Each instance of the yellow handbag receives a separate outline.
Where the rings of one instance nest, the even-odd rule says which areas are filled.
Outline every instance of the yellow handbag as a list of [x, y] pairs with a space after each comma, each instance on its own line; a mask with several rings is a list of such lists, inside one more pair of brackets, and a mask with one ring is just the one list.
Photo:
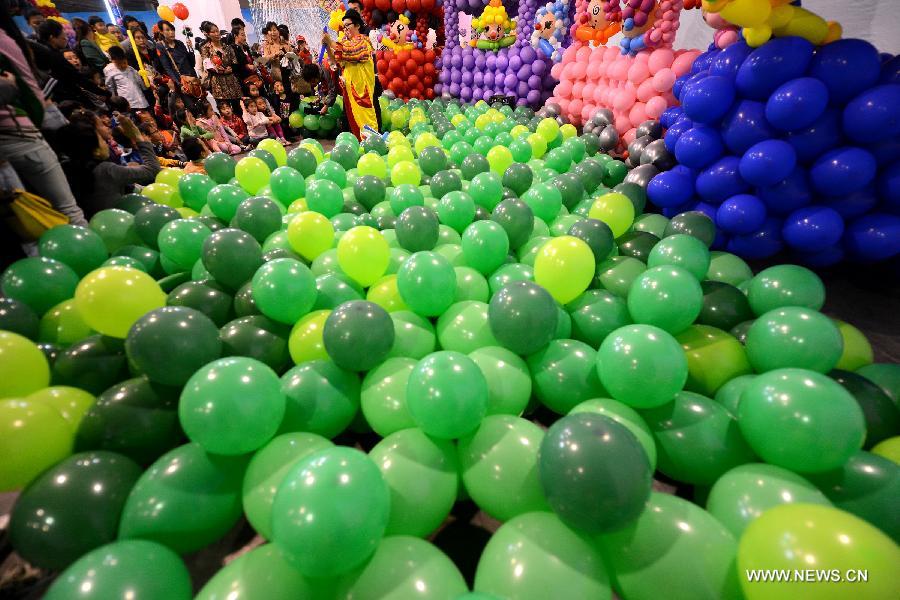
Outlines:
[[56, 226], [69, 223], [68, 217], [53, 208], [48, 200], [21, 189], [15, 189], [12, 201], [2, 210], [5, 223], [24, 241], [36, 241], [47, 230]]

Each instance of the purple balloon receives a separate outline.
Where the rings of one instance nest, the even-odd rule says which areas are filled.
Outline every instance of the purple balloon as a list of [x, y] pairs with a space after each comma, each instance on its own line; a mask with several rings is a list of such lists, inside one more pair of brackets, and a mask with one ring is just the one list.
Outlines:
[[474, 77], [474, 71], [464, 71], [461, 75], [461, 80], [462, 84], [469, 86], [473, 83]]
[[515, 87], [519, 81], [517, 77], [513, 73], [508, 73], [503, 80], [503, 85], [507, 88], [511, 89]]
[[535, 75], [531, 75], [527, 80], [528, 86], [533, 89], [541, 89], [542, 80], [539, 76]]
[[497, 66], [496, 63], [496, 55], [492, 53], [487, 55], [485, 62], [485, 66], [490, 70], [495, 70]]
[[473, 76], [473, 82], [476, 86], [480, 86], [483, 84], [484, 80], [484, 76], [483, 72], [477, 71], [476, 71]]
[[518, 54], [511, 56], [509, 62], [508, 68], [516, 72], [522, 65], [522, 60]]
[[496, 61], [496, 68], [501, 71], [505, 71], [509, 64], [508, 56], [504, 53], [497, 56]]
[[463, 67], [468, 70], [471, 70], [475, 65], [475, 58], [471, 54], [463, 56]]
[[539, 90], [530, 90], [527, 95], [526, 98], [529, 104], [535, 105], [541, 100], [541, 95]]
[[533, 74], [540, 76], [548, 71], [548, 66], [546, 60], [538, 60], [534, 61], [531, 65], [531, 69]]
[[524, 98], [527, 94], [529, 90], [527, 82], [519, 82], [516, 89], [517, 93], [520, 98]]

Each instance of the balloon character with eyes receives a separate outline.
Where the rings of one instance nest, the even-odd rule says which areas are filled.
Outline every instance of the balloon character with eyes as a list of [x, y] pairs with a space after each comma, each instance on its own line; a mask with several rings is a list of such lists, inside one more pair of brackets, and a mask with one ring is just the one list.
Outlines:
[[500, 0], [491, 0], [481, 15], [472, 21], [473, 28], [479, 32], [479, 40], [471, 42], [472, 46], [485, 50], [496, 50], [513, 45], [516, 40], [515, 34], [516, 22], [509, 19], [507, 12]]
[[560, 62], [562, 54], [562, 44], [570, 25], [567, 4], [562, 0], [554, 2], [550, 2], [543, 6], [538, 8], [536, 12], [535, 30], [531, 37], [531, 45], [544, 53], [546, 57], [551, 59], [555, 62]]
[[758, 47], [773, 37], [796, 36], [805, 38], [814, 45], [826, 44], [841, 37], [842, 29], [839, 23], [825, 20], [821, 17], [803, 8], [789, 0], [703, 0], [702, 9], [707, 13], [718, 13], [725, 21], [741, 28], [742, 35], [749, 46]]
[[383, 32], [380, 42], [387, 48], [395, 52], [402, 50], [409, 50], [416, 47], [417, 36], [414, 30], [409, 27], [410, 19], [406, 14], [400, 14], [396, 20], [386, 26], [386, 36]]
[[619, 43], [622, 53], [633, 55], [646, 48], [671, 47], [680, 24], [680, 12], [685, 8], [683, 0], [605, 0], [603, 4], [607, 21], [616, 21], [621, 22], [624, 37]]
[[620, 23], [614, 20], [608, 20], [604, 4], [608, 4], [609, 0], [590, 0], [587, 10], [587, 14], [581, 14], [578, 18], [579, 25], [575, 28], [575, 40], [591, 43], [593, 45], [605, 45], [611, 37], [617, 34], [621, 29]]

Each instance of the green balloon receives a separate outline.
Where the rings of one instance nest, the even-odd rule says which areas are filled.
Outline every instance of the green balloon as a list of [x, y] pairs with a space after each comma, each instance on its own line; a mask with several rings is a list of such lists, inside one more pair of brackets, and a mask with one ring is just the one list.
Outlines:
[[465, 229], [462, 236], [461, 245], [467, 264], [481, 273], [487, 276], [491, 274], [504, 263], [508, 254], [510, 245], [508, 236], [505, 229], [499, 224], [493, 221], [484, 220], [474, 222]]
[[53, 583], [44, 597], [50, 600], [129, 598], [165, 598], [169, 600], [189, 600], [192, 596], [191, 579], [187, 569], [179, 556], [160, 544], [143, 540], [121, 540], [98, 548], [84, 555], [61, 574]]
[[313, 179], [308, 185], [306, 191], [306, 199], [309, 210], [318, 212], [329, 218], [333, 217], [342, 211], [344, 200], [340, 186], [330, 180], [324, 179]]
[[469, 353], [469, 357], [476, 363], [487, 381], [488, 389], [487, 415], [502, 414], [520, 416], [527, 406], [531, 396], [532, 386], [531, 376], [526, 361], [505, 348], [497, 346], [487, 346], [475, 350]]
[[602, 385], [609, 391], [613, 398], [633, 408], [652, 408], [670, 402], [683, 387], [688, 375], [687, 361], [680, 345], [669, 333], [649, 325], [627, 325], [610, 333], [598, 349], [597, 366]]
[[0, 277], [0, 289], [5, 297], [21, 302], [29, 307], [37, 316], [41, 316], [54, 306], [73, 297], [79, 280], [78, 276], [72, 268], [61, 262], [50, 258], [40, 257], [29, 257], [18, 260], [8, 267]]
[[518, 249], [518, 256], [520, 262], [533, 268], [538, 254], [545, 244], [553, 238], [549, 236], [535, 236]]
[[551, 410], [559, 414], [568, 414], [575, 405], [588, 399], [606, 396], [605, 391], [600, 383], [596, 368], [596, 351], [588, 345], [580, 341], [568, 339], [557, 339], [552, 341], [544, 348], [528, 357], [527, 361], [533, 379], [534, 393], [538, 400]]
[[411, 184], [400, 184], [393, 188], [390, 195], [390, 205], [392, 210], [395, 215], [400, 215], [407, 208], [415, 206], [424, 207], [424, 197], [422, 191], [417, 187]]
[[447, 517], [456, 499], [458, 486], [458, 463], [455, 446], [450, 441], [430, 438], [419, 429], [413, 428], [395, 432], [383, 439], [370, 451], [369, 456], [379, 469], [390, 491], [390, 515], [385, 535], [405, 535], [424, 537], [433, 532]]
[[182, 284], [173, 290], [167, 297], [167, 305], [175, 307], [185, 307], [194, 309], [206, 315], [218, 328], [223, 326], [233, 317], [232, 304], [234, 299], [217, 284], [211, 281], [200, 282], [196, 281], [190, 281]]
[[409, 378], [417, 363], [413, 358], [397, 357], [388, 359], [370, 371], [363, 380], [361, 391], [361, 410], [366, 421], [377, 434], [384, 437], [403, 429], [417, 427], [407, 407], [407, 386]]
[[187, 173], [178, 180], [178, 192], [186, 206], [196, 211], [201, 210], [207, 203], [207, 198], [210, 191], [216, 186], [216, 182], [208, 175], [204, 173]]
[[856, 373], [865, 377], [880, 386], [892, 399], [896, 405], [900, 408], [900, 365], [885, 363], [873, 363], [862, 367], [856, 370]]
[[621, 256], [614, 256], [598, 264], [597, 269], [597, 280], [600, 285], [615, 295], [623, 298], [627, 297], [633, 284], [646, 269], [646, 265], [636, 258]]
[[231, 290], [237, 290], [253, 277], [258, 268], [263, 264], [261, 245], [249, 234], [237, 229], [223, 229], [215, 232], [206, 239], [203, 245], [202, 256], [202, 264], [215, 279], [219, 283]]
[[604, 185], [611, 188], [622, 183], [629, 170], [625, 163], [619, 160], [612, 160], [605, 165], [606, 173], [602, 181]]
[[223, 221], [228, 222], [233, 219], [241, 202], [250, 197], [248, 193], [239, 186], [232, 184], [221, 184], [214, 187], [208, 194], [208, 207], [215, 216]]
[[410, 311], [403, 310], [390, 313], [394, 326], [395, 338], [394, 344], [388, 356], [389, 358], [398, 357], [405, 357], [418, 360], [433, 352], [436, 346], [436, 335], [434, 327], [430, 321]]
[[192, 443], [176, 448], [161, 457], [144, 472], [133, 488], [125, 504], [119, 531], [120, 539], [140, 538], [160, 543], [179, 553], [194, 552], [219, 539], [229, 531], [241, 516], [241, 486], [249, 456], [225, 456], [206, 453], [200, 445]]
[[272, 511], [273, 538], [289, 562], [307, 576], [326, 577], [342, 574], [360, 565], [374, 553], [385, 531], [390, 511], [390, 492], [376, 465], [363, 452], [345, 447], [334, 447], [321, 450], [307, 457], [290, 469], [276, 493]]
[[489, 300], [489, 285], [484, 276], [474, 269], [466, 266], [455, 266], [456, 284], [455, 299], [457, 302], [470, 301], [475, 301], [485, 303]]
[[410, 256], [400, 267], [397, 274], [397, 285], [401, 298], [412, 311], [423, 316], [436, 316], [441, 314], [455, 301], [456, 275], [450, 262], [437, 252], [421, 251]]
[[520, 515], [501, 526], [491, 538], [481, 555], [475, 577], [475, 590], [502, 598], [516, 598], [524, 600], [537, 600], [549, 598], [589, 598], [599, 600], [608, 600], [612, 597], [608, 575], [601, 556], [590, 542], [564, 525], [556, 516], [548, 512], [533, 512]]
[[212, 231], [201, 222], [191, 219], [179, 219], [167, 223], [163, 226], [158, 235], [158, 246], [163, 256], [173, 262], [182, 270], [190, 270], [201, 256], [205, 240], [212, 235]]
[[702, 598], [736, 600], [742, 599], [735, 562], [738, 545], [733, 535], [711, 515], [696, 505], [673, 495], [653, 492], [639, 519], [620, 530], [598, 536], [598, 546], [610, 568], [616, 575], [617, 588], [626, 598], [650, 598], [658, 596], [662, 581], [669, 596], [676, 598]]
[[[663, 238], [665, 229], [668, 223], [668, 219], [662, 215], [654, 213], [648, 213], [636, 217], [632, 228], [637, 231], [645, 231], [654, 235], [659, 238]], [[726, 254], [720, 252], [717, 254]]]
[[10, 542], [18, 554], [33, 565], [48, 569], [63, 569], [86, 553], [116, 539], [120, 515], [128, 494], [141, 473], [140, 467], [131, 459], [115, 453], [99, 451], [75, 454], [57, 464], [32, 481], [18, 497], [9, 521]]
[[562, 196], [559, 190], [554, 186], [549, 183], [534, 184], [527, 192], [522, 195], [522, 199], [532, 210], [535, 216], [547, 222], [552, 222], [558, 214], [562, 205]]
[[827, 375], [843, 386], [854, 398], [860, 407], [865, 417], [867, 434], [864, 447], [869, 450], [880, 442], [896, 435], [900, 430], [900, 412], [888, 394], [878, 386], [862, 376], [854, 373], [835, 369]]
[[716, 231], [715, 226], [711, 218], [703, 212], [697, 211], [689, 211], [677, 215], [671, 218], [664, 232], [665, 237], [678, 234], [686, 234], [697, 238], [703, 242], [707, 247], [711, 246], [715, 239]]
[[341, 368], [352, 371], [366, 371], [381, 363], [386, 357], [394, 342], [394, 329], [389, 314], [380, 306], [371, 302], [360, 300], [355, 300], [341, 304], [327, 316], [323, 330], [324, 347], [332, 360]]
[[332, 443], [323, 437], [313, 433], [301, 432], [292, 432], [277, 436], [254, 454], [247, 468], [243, 481], [242, 491], [243, 509], [248, 521], [261, 536], [268, 540], [272, 540], [272, 508], [277, 490], [288, 473], [297, 464], [309, 456], [323, 449], [332, 447]]
[[16, 333], [32, 340], [36, 340], [38, 336], [39, 325], [39, 321], [33, 310], [29, 306], [22, 302], [11, 298], [0, 298], [0, 330], [9, 331]]
[[362, 600], [402, 600], [444, 598], [452, 599], [467, 591], [466, 582], [453, 562], [437, 548], [427, 541], [408, 536], [394, 535], [383, 539], [371, 560], [360, 570], [346, 575], [339, 580], [337, 597], [344, 597]]
[[753, 322], [747, 333], [746, 347], [748, 359], [756, 372], [763, 372], [783, 368], [803, 368], [825, 373], [835, 367], [843, 351], [843, 341], [839, 330], [832, 320], [820, 313], [811, 309], [799, 307], [785, 307], [765, 313]]
[[631, 432], [641, 445], [649, 461], [651, 472], [656, 469], [657, 455], [656, 445], [652, 433], [642, 417], [635, 411], [622, 403], [606, 398], [586, 400], [572, 408], [569, 414], [588, 413], [595, 413], [609, 418], [623, 426]]
[[710, 491], [707, 501], [707, 510], [738, 538], [749, 524], [767, 510], [778, 505], [790, 503], [813, 504], [831, 506], [831, 502], [811, 483], [802, 477], [783, 468], [766, 464], [745, 464], [731, 469], [720, 477]]
[[801, 473], [814, 473], [839, 468], [862, 446], [865, 435], [865, 422], [863, 414], [853, 396], [836, 382], [816, 372], [800, 369], [777, 369], [758, 376], [742, 393], [739, 407], [738, 420], [742, 434], [754, 451], [767, 462]]
[[196, 371], [186, 384], [179, 403], [179, 419], [189, 439], [200, 444], [208, 451], [226, 455], [240, 455], [260, 448], [274, 436], [285, 414], [285, 400], [277, 375], [270, 367], [255, 359], [244, 357], [231, 357], [217, 360]]
[[56, 260], [70, 267], [80, 277], [99, 267], [109, 256], [103, 238], [91, 229], [73, 225], [66, 224], [54, 227], [43, 233], [39, 239], [38, 248], [39, 254], [43, 257]]
[[65, 385], [82, 389], [98, 396], [112, 385], [127, 377], [126, 361], [123, 340], [95, 334], [72, 345], [57, 356], [52, 369], [52, 384], [57, 385]]
[[754, 455], [741, 435], [735, 417], [721, 405], [706, 397], [690, 392], [679, 392], [671, 403], [644, 411], [642, 415], [657, 441], [659, 470], [675, 480], [696, 485], [710, 485], [729, 469], [753, 461]]
[[230, 155], [220, 152], [216, 152], [208, 156], [204, 161], [204, 167], [207, 174], [218, 184], [226, 184], [234, 177], [235, 173], [236, 162]]
[[[651, 490], [652, 474], [648, 457], [638, 440], [626, 427], [606, 416], [589, 413], [576, 413], [561, 418], [548, 431], [541, 444], [539, 456], [539, 469], [541, 485], [549, 504], [562, 521], [574, 529], [588, 533], [597, 533], [620, 528], [637, 517], [642, 511]], [[595, 493], [600, 485], [605, 489], [604, 495]]]
[[135, 217], [126, 211], [118, 209], [105, 209], [94, 214], [88, 226], [101, 237], [108, 251], [112, 253], [125, 245], [134, 244], [139, 241], [135, 227]]
[[330, 361], [324, 360], [314, 360], [295, 366], [282, 377], [282, 392], [286, 399], [286, 407], [283, 420], [279, 429], [280, 433], [300, 431], [315, 433], [330, 439], [344, 431], [354, 419], [359, 409], [360, 399], [360, 380], [356, 373], [342, 369]]
[[807, 268], [795, 265], [776, 265], [760, 272], [750, 282], [748, 290], [748, 300], [753, 311], [758, 317], [776, 308], [791, 307], [803, 307], [818, 311], [823, 306], [825, 299], [825, 288], [820, 278]]
[[317, 291], [316, 300], [312, 310], [332, 310], [343, 303], [352, 300], [363, 300], [362, 290], [354, 281], [339, 273], [327, 273], [315, 278]]
[[525, 281], [513, 281], [505, 286], [491, 298], [489, 309], [489, 323], [495, 337], [505, 347], [520, 355], [531, 354], [541, 349], [553, 339], [559, 318], [555, 301], [546, 290], [533, 282]]
[[703, 293], [703, 306], [697, 319], [697, 323], [712, 326], [727, 331], [745, 321], [754, 318], [746, 297], [740, 290], [730, 284], [717, 281], [702, 281], [701, 286]]
[[115, 256], [120, 257], [128, 257], [136, 260], [142, 265], [144, 270], [149, 273], [152, 277], [161, 278], [165, 275], [161, 265], [159, 252], [153, 249], [144, 246], [132, 245], [128, 246], [124, 246], [115, 252]]
[[407, 391], [407, 407], [415, 423], [427, 434], [442, 439], [455, 439], [471, 432], [477, 427], [486, 413], [488, 391], [486, 381], [477, 365], [466, 355], [451, 351], [439, 351], [431, 354], [419, 361], [410, 376]]
[[749, 266], [740, 258], [733, 254], [719, 251], [714, 251], [710, 253], [710, 266], [706, 275], [706, 279], [727, 283], [736, 287], [745, 282], [753, 278], [753, 273]]
[[[290, 361], [288, 341], [291, 330], [289, 326], [276, 322], [262, 315], [249, 315], [232, 320], [220, 329], [220, 338], [222, 342], [222, 356], [240, 356], [252, 358], [261, 362], [277, 372], [282, 372]], [[240, 292], [235, 298], [236, 305]]]
[[473, 178], [469, 187], [469, 193], [477, 205], [482, 207], [488, 211], [492, 211], [503, 198], [503, 186], [500, 175], [492, 171], [480, 173]]
[[625, 300], [605, 290], [589, 290], [568, 306], [572, 324], [572, 337], [585, 343], [593, 348], [599, 348], [608, 335], [619, 328], [632, 323]]
[[254, 300], [261, 313], [275, 321], [292, 325], [313, 309], [317, 295], [316, 280], [307, 266], [298, 260], [290, 258], [279, 258], [266, 263], [257, 270], [252, 279], [252, 290]]
[[429, 185], [435, 198], [439, 199], [448, 193], [454, 191], [460, 191], [462, 188], [462, 182], [459, 175], [456, 171], [444, 170], [436, 173], [430, 178]]
[[330, 180], [341, 188], [346, 187], [347, 181], [345, 168], [338, 163], [332, 160], [326, 160], [317, 165], [314, 175], [317, 180]]
[[635, 322], [656, 326], [672, 334], [676, 334], [691, 325], [700, 313], [703, 305], [703, 292], [696, 278], [683, 268], [675, 266], [661, 266], [650, 268], [638, 276], [632, 284], [628, 293], [627, 302], [629, 311]]
[[709, 269], [710, 263], [710, 254], [706, 245], [695, 237], [684, 234], [677, 234], [665, 238], [657, 243], [650, 252], [647, 262], [649, 268], [669, 265], [681, 267], [686, 270], [698, 280], [704, 279]]
[[450, 227], [461, 234], [465, 229], [473, 220], [475, 216], [475, 203], [471, 196], [465, 192], [461, 191], [451, 191], [443, 196], [437, 206], [437, 213], [441, 223]]
[[287, 165], [299, 171], [303, 177], [307, 177], [313, 174], [318, 164], [315, 155], [306, 148], [299, 146], [293, 149], [288, 153], [287, 160]]

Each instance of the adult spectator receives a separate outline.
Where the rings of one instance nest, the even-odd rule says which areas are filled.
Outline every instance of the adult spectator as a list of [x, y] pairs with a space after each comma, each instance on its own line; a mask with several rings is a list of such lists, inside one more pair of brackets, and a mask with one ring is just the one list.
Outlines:
[[77, 42], [83, 58], [87, 65], [96, 71], [101, 72], [109, 61], [108, 57], [97, 43], [97, 36], [95, 31], [88, 22], [77, 18], [72, 20], [72, 25], [76, 33]]
[[233, 18], [230, 23], [231, 27], [230, 32], [226, 33], [223, 37], [223, 43], [231, 45], [235, 44], [235, 32], [238, 28], [242, 29], [246, 29], [246, 24], [242, 19], [238, 18]]
[[235, 27], [232, 31], [232, 36], [233, 41], [232, 48], [235, 57], [236, 63], [234, 71], [244, 90], [251, 84], [257, 85], [258, 87], [263, 86], [264, 82], [259, 74], [255, 63], [253, 59], [251, 50], [247, 42], [245, 27]]
[[192, 105], [203, 96], [203, 91], [195, 69], [195, 59], [193, 51], [189, 50], [185, 44], [176, 38], [176, 31], [174, 25], [162, 19], [157, 25], [158, 30], [162, 39], [157, 46], [158, 54], [158, 62], [157, 69], [163, 72], [176, 83], [176, 87], [187, 103]]
[[292, 54], [292, 47], [283, 39], [277, 24], [270, 21], [265, 25], [264, 32], [264, 38], [261, 44], [261, 49], [264, 63], [275, 80], [286, 82], [290, 76], [290, 58], [289, 54]]
[[46, 17], [41, 11], [36, 8], [31, 8], [25, 12], [25, 20], [33, 32], [27, 36], [28, 40], [37, 41], [39, 36], [38, 31], [40, 25], [46, 21]]
[[237, 64], [233, 47], [223, 43], [219, 28], [213, 23], [205, 20], [200, 27], [206, 37], [206, 41], [200, 53], [203, 59], [203, 68], [207, 72], [211, 93], [217, 104], [225, 102], [230, 103], [233, 108], [239, 106], [238, 102], [242, 95], [241, 84], [233, 72]]
[[43, 22], [38, 29], [39, 43], [31, 43], [30, 48], [34, 56], [35, 64], [39, 70], [46, 73], [56, 81], [49, 96], [54, 102], [59, 103], [67, 100], [76, 101], [87, 106], [92, 105], [97, 97], [103, 98], [110, 96], [107, 92], [82, 75], [80, 71], [81, 63], [75, 52], [68, 48], [68, 39], [62, 25], [58, 21], [50, 19]]

